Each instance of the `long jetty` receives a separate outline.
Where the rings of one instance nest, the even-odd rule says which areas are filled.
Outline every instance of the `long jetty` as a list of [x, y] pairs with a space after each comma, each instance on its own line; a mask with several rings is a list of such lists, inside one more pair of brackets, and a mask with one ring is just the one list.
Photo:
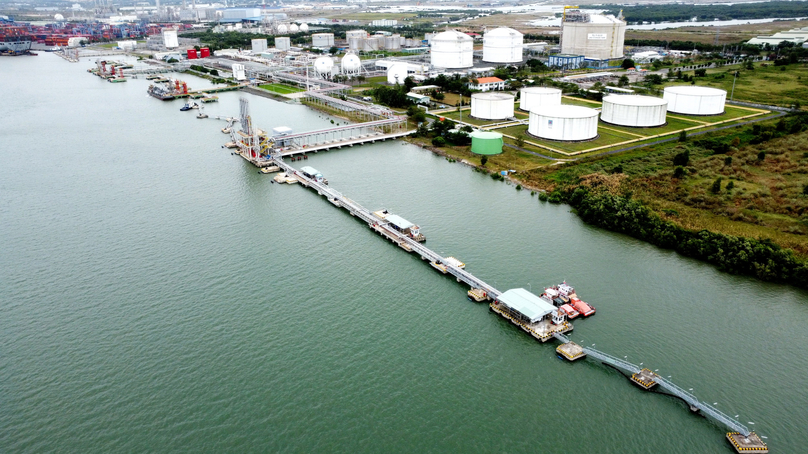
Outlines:
[[[658, 385], [661, 393], [677, 397], [687, 404], [692, 412], [708, 417], [730, 429], [726, 437], [737, 453], [768, 453], [767, 446], [760, 437], [738, 421], [707, 403], [700, 400], [671, 381], [627, 361], [590, 347], [580, 347], [571, 342], [569, 338], [560, 332], [555, 332], [550, 335], [562, 343], [558, 350], [565, 346], [579, 347], [578, 357], [588, 357], [616, 369], [631, 374], [630, 380], [645, 390], [651, 390]], [[327, 198], [329, 202], [348, 211], [351, 216], [358, 217], [376, 232], [389, 239], [407, 252], [415, 252], [424, 260], [443, 264], [447, 272], [455, 277], [458, 282], [464, 282], [472, 288], [484, 291], [489, 298], [496, 300], [503, 293], [469, 272], [454, 265], [444, 257], [422, 244], [402, 233], [390, 227], [386, 221], [376, 216], [369, 210], [325, 184], [308, 177], [283, 161], [283, 156], [277, 155], [268, 160], [306, 187], [316, 190], [318, 194]], [[250, 160], [247, 156], [241, 155], [246, 159]]]

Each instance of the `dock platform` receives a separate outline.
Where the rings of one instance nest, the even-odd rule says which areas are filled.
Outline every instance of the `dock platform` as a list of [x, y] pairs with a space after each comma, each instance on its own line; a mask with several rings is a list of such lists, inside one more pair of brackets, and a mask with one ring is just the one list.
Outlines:
[[656, 380], [660, 377], [650, 369], [644, 368], [636, 373], [632, 374], [630, 380], [637, 385], [646, 390], [649, 390], [658, 384]]
[[568, 342], [560, 345], [556, 348], [557, 353], [558, 353], [570, 361], [574, 361], [586, 357], [583, 347], [573, 342]]
[[737, 432], [729, 432], [726, 436], [734, 448], [737, 453], [768, 453], [768, 448], [767, 446], [756, 433], [752, 432], [747, 436]]
[[548, 320], [543, 320], [537, 323], [525, 323], [512, 316], [507, 310], [499, 307], [496, 301], [489, 304], [490, 309], [496, 313], [507, 319], [535, 338], [543, 343], [554, 338], [555, 333], [563, 334], [572, 330], [573, 326], [566, 321], [561, 325], [555, 325]]

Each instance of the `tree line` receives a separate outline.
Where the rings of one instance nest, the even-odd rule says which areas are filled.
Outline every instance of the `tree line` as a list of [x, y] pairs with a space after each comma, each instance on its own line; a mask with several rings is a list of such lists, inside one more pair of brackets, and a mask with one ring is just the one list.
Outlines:
[[771, 1], [771, 2], [737, 3], [730, 5], [665, 4], [628, 6], [618, 5], [604, 5], [605, 13], [616, 15], [622, 9], [626, 21], [630, 23], [656, 22], [688, 21], [694, 18], [701, 21], [741, 19], [791, 18], [808, 16], [808, 3], [801, 1]]

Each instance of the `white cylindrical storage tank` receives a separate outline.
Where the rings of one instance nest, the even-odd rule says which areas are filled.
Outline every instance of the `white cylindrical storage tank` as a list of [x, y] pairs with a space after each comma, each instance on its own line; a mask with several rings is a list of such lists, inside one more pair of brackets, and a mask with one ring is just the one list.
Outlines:
[[384, 38], [385, 44], [385, 50], [401, 50], [400, 39], [400, 35], [395, 34]]
[[330, 47], [334, 46], [334, 33], [317, 33], [312, 35], [312, 47]]
[[482, 93], [474, 93], [471, 97], [471, 116], [477, 118], [491, 120], [503, 120], [514, 116], [514, 96], [507, 93], [497, 92], [484, 92]]
[[391, 84], [397, 84], [395, 83], [403, 84], [405, 79], [408, 75], [408, 63], [404, 62], [394, 62], [388, 67], [387, 74], [387, 82]]
[[431, 44], [431, 65], [441, 68], [467, 68], [473, 66], [473, 39], [464, 33], [459, 32], [455, 30], [448, 30], [432, 37]]
[[556, 106], [561, 104], [562, 90], [556, 88], [546, 87], [525, 87], [520, 90], [520, 109], [528, 112], [535, 108], [542, 106]]
[[291, 46], [291, 42], [289, 37], [276, 37], [275, 40], [275, 48], [279, 50], [289, 50]]
[[308, 24], [304, 23], [303, 23], [301, 25], [300, 23], [299, 30], [302, 32], [307, 32], [309, 31], [309, 27]]
[[352, 38], [363, 38], [367, 37], [367, 33], [365, 30], [357, 29], [358, 30], [354, 30], [346, 31], [346, 40], [350, 40]]
[[289, 32], [292, 33], [296, 33], [300, 30], [299, 29], [298, 25], [294, 24], [291, 24], [289, 27]]
[[334, 63], [331, 57], [323, 56], [315, 59], [314, 64], [314, 68], [318, 75], [327, 77], [330, 76], [333, 70]]
[[360, 58], [356, 55], [352, 53], [348, 53], [342, 58], [341, 62], [341, 66], [343, 74], [354, 74], [358, 73], [361, 67], [361, 63]]
[[718, 115], [724, 112], [726, 97], [726, 91], [714, 88], [695, 86], [673, 86], [664, 88], [663, 99], [668, 102], [667, 110], [674, 113], [692, 115]]
[[666, 124], [667, 101], [657, 97], [634, 95], [611, 95], [603, 98], [602, 103], [601, 120], [607, 123], [623, 126], [636, 127], [654, 127]]
[[285, 24], [279, 24], [276, 29], [277, 33], [279, 34], [283, 34], [287, 33], [289, 29], [288, 28]]
[[528, 134], [539, 138], [563, 141], [581, 141], [593, 139], [598, 136], [597, 128], [598, 124], [598, 112], [594, 109], [578, 106], [566, 105], [538, 107], [530, 112]]
[[506, 27], [501, 27], [485, 32], [483, 39], [483, 61], [495, 63], [514, 63], [522, 61], [523, 43], [523, 34], [513, 29]]

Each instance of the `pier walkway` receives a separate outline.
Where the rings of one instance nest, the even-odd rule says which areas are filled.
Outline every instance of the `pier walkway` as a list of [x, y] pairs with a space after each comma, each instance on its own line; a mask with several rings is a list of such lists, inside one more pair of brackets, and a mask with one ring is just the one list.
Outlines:
[[[690, 409], [695, 412], [700, 412], [729, 428], [747, 437], [752, 433], [747, 427], [728, 415], [722, 412], [711, 405], [700, 401], [694, 396], [669, 380], [658, 375], [654, 375], [653, 381], [667, 393], [679, 398], [689, 405]], [[589, 357], [594, 358], [602, 363], [633, 374], [639, 374], [642, 370], [639, 366], [590, 347], [583, 347], [584, 353]], [[563, 343], [567, 343], [571, 341], [567, 336], [555, 332], [554, 337]]]
[[393, 117], [379, 120], [333, 127], [319, 130], [283, 135], [274, 137], [276, 147], [280, 148], [280, 157], [329, 149], [406, 136], [415, 131], [406, 131], [406, 117]]
[[[503, 293], [470, 273], [453, 265], [442, 256], [420, 243], [389, 227], [387, 222], [373, 215], [371, 211], [333, 189], [306, 176], [282, 160], [282, 156], [275, 156], [270, 160], [289, 175], [293, 175], [305, 186], [317, 190], [318, 194], [326, 197], [330, 203], [345, 209], [353, 216], [358, 217], [368, 224], [371, 228], [399, 245], [402, 249], [419, 254], [423, 260], [442, 263], [449, 274], [454, 275], [458, 282], [463, 282], [475, 289], [483, 289], [492, 300], [497, 298]], [[769, 452], [757, 436], [741, 423], [712, 406], [698, 400], [695, 396], [661, 376], [648, 371], [653, 379], [651, 385], [656, 384], [667, 394], [677, 397], [689, 405], [691, 411], [700, 413], [736, 432], [741, 436], [740, 443], [750, 443], [761, 448], [754, 449], [758, 452]], [[602, 363], [635, 375], [647, 371], [634, 364], [590, 347], [583, 347], [584, 354]], [[570, 339], [562, 333], [556, 332], [551, 335], [564, 344], [569, 343]], [[736, 443], [738, 439], [734, 433], [730, 433], [726, 436], [732, 443]]]

